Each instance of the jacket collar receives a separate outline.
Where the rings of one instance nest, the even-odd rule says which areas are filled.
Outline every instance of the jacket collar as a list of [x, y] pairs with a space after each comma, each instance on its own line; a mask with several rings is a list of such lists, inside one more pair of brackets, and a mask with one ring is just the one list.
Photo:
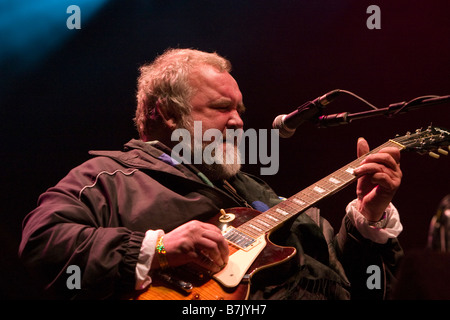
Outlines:
[[158, 141], [145, 142], [141, 140], [133, 139], [124, 145], [124, 151], [116, 151], [100, 150], [89, 151], [89, 154], [96, 156], [103, 156], [108, 157], [128, 167], [157, 171], [161, 171], [191, 179], [200, 180], [195, 173], [197, 169], [191, 165], [182, 164], [170, 157], [171, 149]]
[[213, 193], [220, 194], [221, 198], [225, 195], [228, 199], [233, 199], [230, 195], [215, 186], [211, 183], [207, 183], [202, 177], [202, 173], [192, 164], [183, 164], [174, 159], [170, 155], [171, 149], [158, 141], [146, 142], [139, 140], [133, 139], [124, 145], [124, 151], [89, 151], [90, 155], [108, 157], [118, 162], [127, 167], [136, 168], [143, 170], [147, 170], [169, 174], [193, 181], [210, 190], [214, 190]]

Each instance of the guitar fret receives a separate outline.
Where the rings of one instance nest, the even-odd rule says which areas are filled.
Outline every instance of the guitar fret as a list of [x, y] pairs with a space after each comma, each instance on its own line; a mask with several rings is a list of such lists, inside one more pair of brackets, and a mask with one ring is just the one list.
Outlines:
[[259, 215], [257, 221], [261, 224], [265, 226], [265, 227], [269, 229], [273, 227], [274, 226], [274, 222], [270, 220], [264, 215]]
[[271, 227], [271, 225], [266, 222], [262, 219], [261, 220], [262, 216], [258, 216], [257, 218], [256, 216], [254, 220], [253, 218], [253, 222], [255, 222], [257, 227], [263, 229], [261, 230], [266, 231], [270, 229]]
[[296, 203], [301, 206], [307, 205], [306, 204], [306, 202], [305, 201], [301, 199], [296, 196], [293, 196], [292, 199], [292, 201]]
[[282, 222], [286, 220], [286, 216], [282, 214], [277, 212], [276, 209], [277, 208], [272, 208], [267, 211], [267, 213], [268, 211], [273, 218], [274, 216], [274, 218], [279, 220], [279, 222]]
[[[334, 177], [328, 177], [319, 181], [314, 189], [317, 192], [321, 194], [325, 192], [327, 192], [328, 193], [324, 195], [328, 195], [328, 194], [333, 192], [339, 188], [339, 184], [341, 186], [343, 181], [338, 179]], [[323, 189], [324, 191], [321, 190]]]
[[286, 205], [291, 213], [295, 213], [299, 212], [302, 208], [300, 205], [288, 199], [285, 202]]
[[284, 216], [286, 216], [294, 214], [298, 212], [300, 208], [299, 207], [299, 206], [288, 199], [278, 205], [282, 211], [278, 212], [280, 213]]
[[321, 194], [325, 192], [326, 190], [323, 188], [316, 185], [317, 186], [314, 186], [313, 190], [318, 193]]
[[348, 171], [340, 170], [337, 176], [342, 182], [347, 183], [356, 177], [352, 174], [354, 173], [349, 173]]
[[342, 183], [342, 181], [341, 180], [334, 177], [331, 177], [327, 180], [330, 182], [335, 185], [338, 185]]
[[329, 176], [320, 181], [320, 184], [325, 185], [328, 190], [335, 190], [342, 182], [342, 181], [332, 176]]
[[[316, 201], [316, 197], [313, 197], [311, 192], [310, 191], [309, 192], [310, 188], [309, 186], [308, 188], [304, 190], [305, 192], [302, 191], [301, 193], [303, 193], [302, 195], [302, 199], [305, 199], [307, 203], [312, 203]], [[306, 193], [307, 192], [309, 193]]]
[[270, 219], [274, 221], [275, 222], [279, 222], [279, 219], [278, 219], [272, 215], [267, 213], [266, 212], [265, 216]]
[[309, 198], [309, 203], [314, 203], [316, 202], [324, 196], [324, 195], [319, 193], [312, 188], [310, 188], [306, 191], [310, 192], [306, 194], [305, 197]]
[[349, 167], [344, 171], [350, 174], [351, 175], [353, 175], [354, 168], [350, 167]]
[[318, 185], [327, 192], [329, 192], [335, 189], [336, 189], [336, 185], [334, 185], [330, 183], [326, 180], [320, 181], [319, 181]]
[[262, 222], [267, 224], [268, 227], [267, 227], [269, 230], [276, 226], [277, 226], [277, 222], [268, 218], [267, 216], [262, 214], [262, 215], [259, 216], [260, 220], [262, 220]]
[[337, 188], [337, 186], [327, 182], [323, 182], [325, 183], [321, 183], [321, 187], [326, 190], [327, 195], [328, 194], [336, 190]]
[[284, 216], [290, 215], [288, 214], [290, 213], [282, 209], [278, 208], [276, 208], [275, 211], [283, 215]]
[[258, 232], [261, 232], [262, 234], [263, 230], [263, 229], [257, 227], [253, 224], [249, 224], [248, 226], [252, 228]]
[[249, 222], [246, 223], [238, 227], [238, 231], [239, 230], [243, 232], [252, 237], [256, 238], [262, 233], [256, 232], [255, 231], [257, 230], [255, 230], [251, 227]]

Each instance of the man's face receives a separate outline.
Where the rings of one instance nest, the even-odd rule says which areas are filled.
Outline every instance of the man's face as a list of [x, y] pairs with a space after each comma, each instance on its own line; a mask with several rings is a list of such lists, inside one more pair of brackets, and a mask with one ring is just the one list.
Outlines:
[[242, 129], [243, 123], [240, 115], [244, 110], [244, 106], [242, 100], [242, 96], [237, 83], [233, 77], [227, 72], [219, 72], [214, 68], [209, 66], [205, 66], [200, 68], [191, 75], [190, 82], [195, 91], [190, 101], [192, 108], [191, 116], [193, 121], [202, 121], [203, 132], [212, 128], [217, 129], [224, 133], [226, 129]]
[[[192, 107], [191, 116], [192, 124], [196, 121], [201, 121], [202, 125], [202, 137], [204, 132], [209, 129], [216, 129], [222, 132], [223, 140], [222, 149], [224, 157], [228, 156], [231, 159], [235, 159], [234, 163], [225, 163], [225, 159], [217, 159], [220, 164], [204, 165], [203, 169], [209, 173], [211, 178], [218, 179], [228, 178], [238, 172], [240, 168], [240, 157], [238, 148], [234, 141], [227, 141], [226, 130], [231, 129], [237, 130], [243, 128], [243, 122], [240, 115], [245, 110], [242, 100], [242, 95], [236, 82], [232, 76], [227, 72], [219, 72], [215, 68], [208, 66], [204, 66], [195, 71], [190, 78], [190, 84], [194, 88], [194, 92], [190, 102]], [[203, 142], [201, 147], [205, 148], [210, 142]], [[195, 137], [196, 140], [201, 137]]]

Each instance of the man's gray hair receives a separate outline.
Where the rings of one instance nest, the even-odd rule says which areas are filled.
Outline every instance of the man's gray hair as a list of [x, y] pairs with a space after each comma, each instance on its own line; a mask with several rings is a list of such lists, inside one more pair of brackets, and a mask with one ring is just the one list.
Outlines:
[[194, 88], [190, 87], [189, 78], [193, 68], [203, 65], [209, 65], [217, 68], [220, 72], [224, 71], [231, 72], [231, 63], [226, 59], [215, 53], [210, 53], [192, 49], [169, 49], [156, 58], [152, 63], [146, 64], [140, 67], [140, 75], [138, 79], [137, 92], [137, 104], [136, 115], [134, 120], [141, 139], [146, 140], [151, 130], [152, 122], [157, 120], [159, 116], [156, 108], [160, 108], [166, 114], [173, 118], [179, 127], [187, 127], [190, 118], [191, 108], [189, 101], [194, 93]]

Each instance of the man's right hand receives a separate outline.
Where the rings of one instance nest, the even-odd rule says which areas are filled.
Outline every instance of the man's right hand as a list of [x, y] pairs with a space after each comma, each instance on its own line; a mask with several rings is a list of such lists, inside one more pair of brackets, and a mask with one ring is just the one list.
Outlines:
[[214, 273], [220, 271], [228, 261], [229, 255], [228, 245], [219, 228], [211, 224], [195, 220], [186, 223], [166, 234], [163, 239], [164, 245], [169, 266], [177, 266], [192, 262], [197, 264], [206, 269]]

